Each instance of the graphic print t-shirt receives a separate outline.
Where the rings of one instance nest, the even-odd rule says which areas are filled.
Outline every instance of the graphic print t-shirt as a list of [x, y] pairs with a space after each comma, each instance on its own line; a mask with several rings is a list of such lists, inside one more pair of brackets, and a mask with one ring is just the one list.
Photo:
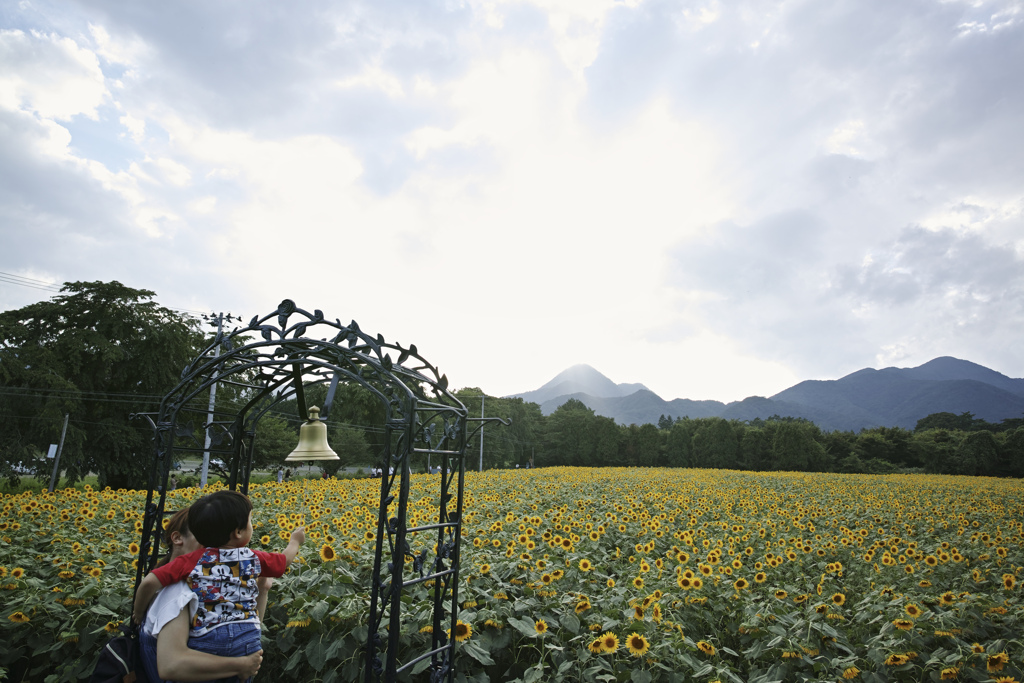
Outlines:
[[199, 607], [193, 620], [190, 635], [199, 636], [222, 624], [245, 622], [260, 623], [255, 603], [258, 596], [257, 577], [281, 577], [288, 565], [283, 553], [269, 553], [242, 547], [238, 548], [204, 548], [182, 556], [163, 566], [152, 570], [164, 587], [182, 579], [198, 597]]

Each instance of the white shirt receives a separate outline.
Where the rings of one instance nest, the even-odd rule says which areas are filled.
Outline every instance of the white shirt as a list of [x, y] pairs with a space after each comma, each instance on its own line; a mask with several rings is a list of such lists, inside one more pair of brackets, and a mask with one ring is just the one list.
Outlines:
[[147, 612], [142, 628], [146, 633], [156, 637], [164, 626], [180, 614], [181, 610], [187, 605], [189, 609], [189, 619], [191, 623], [198, 609], [198, 597], [182, 580], [161, 589], [154, 598]]

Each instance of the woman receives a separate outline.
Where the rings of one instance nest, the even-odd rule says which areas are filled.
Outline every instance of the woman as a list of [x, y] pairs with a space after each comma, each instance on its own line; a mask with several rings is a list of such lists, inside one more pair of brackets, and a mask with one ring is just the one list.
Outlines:
[[[189, 649], [187, 645], [190, 622], [198, 606], [197, 596], [182, 582], [161, 589], [153, 601], [140, 630], [140, 641], [143, 663], [150, 681], [174, 680], [186, 682], [235, 677], [243, 681], [255, 675], [262, 661], [262, 651], [242, 657], [221, 657]], [[188, 509], [177, 511], [170, 519], [164, 533], [164, 541], [170, 548], [170, 553], [160, 564], [198, 549], [199, 545], [189, 530], [187, 525]], [[272, 580], [259, 581], [258, 612], [263, 615], [266, 607], [268, 591]]]

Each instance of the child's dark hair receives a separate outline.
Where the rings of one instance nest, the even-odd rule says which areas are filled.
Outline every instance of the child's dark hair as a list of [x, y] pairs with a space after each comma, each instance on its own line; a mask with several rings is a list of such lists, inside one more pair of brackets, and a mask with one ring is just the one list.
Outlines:
[[248, 497], [238, 492], [225, 490], [212, 493], [197, 500], [191, 505], [188, 515], [188, 525], [193, 535], [200, 544], [207, 547], [223, 547], [229, 542], [233, 531], [247, 528], [252, 505]]
[[169, 518], [163, 534], [163, 543], [168, 547], [168, 553], [158, 562], [157, 566], [162, 566], [168, 562], [173, 551], [172, 534], [176, 532], [182, 535], [186, 535], [189, 533], [188, 518], [189, 510], [186, 508], [176, 512]]

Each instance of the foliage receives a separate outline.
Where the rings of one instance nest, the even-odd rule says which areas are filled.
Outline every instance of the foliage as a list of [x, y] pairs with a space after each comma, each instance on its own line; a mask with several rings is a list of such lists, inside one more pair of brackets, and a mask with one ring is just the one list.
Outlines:
[[[472, 627], [458, 654], [459, 680], [576, 681], [916, 681], [944, 679], [987, 681], [993, 676], [1021, 677], [1024, 564], [1024, 490], [1020, 481], [926, 475], [858, 476], [667, 469], [545, 469], [467, 473], [460, 621]], [[28, 493], [0, 498], [0, 590], [6, 591], [0, 622], [0, 664], [17, 680], [73, 681], [85, 674], [120, 619], [127, 616], [134, 573], [132, 547], [145, 496], [141, 492], [64, 489], [54, 494]], [[274, 585], [266, 618], [266, 654], [261, 675], [268, 680], [355, 680], [359, 674], [379, 481], [301, 480], [253, 485], [255, 546], [279, 550], [292, 527], [305, 523], [309, 534], [298, 565]], [[429, 586], [411, 587], [404, 606], [403, 657], [429, 648]], [[418, 520], [436, 514], [436, 480], [414, 474], [411, 513]], [[189, 489], [172, 492], [170, 507], [186, 506], [200, 491]], [[436, 538], [411, 538], [414, 551], [431, 546]]]
[[194, 356], [201, 338], [193, 319], [151, 302], [154, 292], [129, 288], [117, 282], [66, 282], [58, 296], [20, 309], [0, 313], [0, 415], [0, 467], [9, 477], [12, 465], [46, 449], [49, 444], [59, 442], [64, 413], [70, 413], [61, 464], [73, 482], [91, 471], [99, 474], [102, 483], [116, 487], [137, 485], [145, 480], [142, 453], [148, 449], [148, 441], [128, 420], [128, 413], [155, 409], [161, 397], [177, 383], [180, 370]]

